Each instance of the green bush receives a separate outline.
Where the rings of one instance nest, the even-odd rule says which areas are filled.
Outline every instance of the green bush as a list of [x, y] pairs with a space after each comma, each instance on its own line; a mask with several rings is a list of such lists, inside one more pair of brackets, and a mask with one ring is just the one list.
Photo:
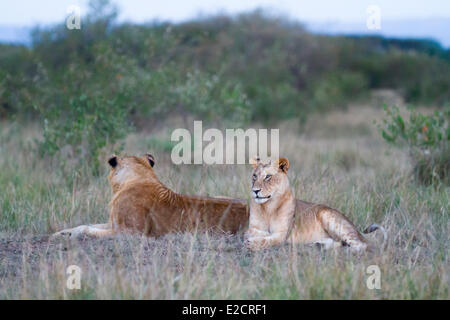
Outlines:
[[[99, 160], [102, 150], [108, 146], [113, 146], [128, 133], [129, 127], [126, 121], [126, 117], [127, 111], [115, 100], [106, 100], [101, 97], [89, 97], [83, 94], [78, 97], [70, 99], [69, 108], [63, 113], [59, 112], [54, 109], [50, 112], [46, 111], [44, 123], [43, 140], [38, 142], [39, 150], [42, 156], [47, 155], [53, 156], [64, 148], [65, 154], [71, 157], [76, 163], [91, 165], [93, 174], [98, 174], [100, 166]], [[116, 151], [120, 150], [116, 146]]]
[[122, 137], [133, 128], [147, 128], [174, 114], [239, 127], [251, 120], [268, 123], [282, 119], [297, 118], [303, 121], [312, 113], [341, 108], [374, 88], [391, 88], [403, 93], [407, 100], [427, 104], [444, 105], [450, 101], [449, 52], [433, 42], [417, 40], [404, 41], [377, 37], [335, 37], [311, 34], [301, 25], [283, 18], [275, 18], [260, 11], [238, 15], [234, 17], [218, 16], [181, 23], [121, 24], [116, 21], [117, 9], [106, 0], [97, 0], [90, 3], [91, 10], [82, 19], [82, 29], [69, 31], [63, 23], [47, 28], [36, 28], [32, 34], [32, 47], [0, 45], [0, 118], [15, 117], [41, 121], [44, 128], [44, 137], [39, 143], [40, 152], [53, 157], [63, 150], [70, 149], [75, 158], [93, 160], [97, 158], [103, 149], [119, 145]]
[[367, 92], [367, 81], [364, 75], [359, 73], [340, 72], [338, 73], [332, 73], [324, 79], [317, 82], [314, 88], [313, 96], [316, 107], [321, 110], [325, 110], [331, 108], [337, 108], [345, 106], [347, 101], [360, 97], [362, 94]]
[[380, 127], [382, 137], [388, 142], [397, 145], [407, 145], [414, 164], [413, 172], [416, 179], [423, 184], [433, 184], [440, 183], [449, 184], [450, 161], [450, 150], [449, 146], [450, 136], [450, 129], [449, 125], [450, 115], [450, 108], [448, 105], [444, 110], [435, 112], [430, 115], [424, 115], [409, 107], [409, 119], [405, 120], [398, 107], [386, 108], [386, 117]]

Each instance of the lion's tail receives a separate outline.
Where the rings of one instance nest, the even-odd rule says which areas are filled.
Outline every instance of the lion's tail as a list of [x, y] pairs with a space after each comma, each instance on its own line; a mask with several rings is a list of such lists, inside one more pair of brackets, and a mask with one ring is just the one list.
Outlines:
[[375, 223], [373, 224], [372, 224], [363, 231], [364, 235], [365, 234], [371, 233], [377, 230], [381, 230], [383, 234], [383, 248], [387, 244], [388, 236], [385, 228]]

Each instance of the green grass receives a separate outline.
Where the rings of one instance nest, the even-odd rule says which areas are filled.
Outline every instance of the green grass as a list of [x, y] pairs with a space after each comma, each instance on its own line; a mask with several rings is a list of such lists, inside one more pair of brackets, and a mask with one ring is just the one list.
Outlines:
[[[97, 178], [86, 173], [76, 174], [34, 154], [25, 142], [40, 133], [37, 129], [1, 123], [0, 167], [0, 299], [300, 299], [449, 299], [449, 188], [444, 186], [421, 186], [414, 183], [411, 174], [412, 167], [406, 151], [392, 149], [372, 133], [374, 110], [358, 108], [358, 116], [341, 119], [331, 113], [311, 120], [304, 134], [287, 124], [280, 124], [280, 153], [291, 161], [289, 176], [297, 198], [327, 204], [347, 214], [360, 230], [375, 222], [384, 225], [390, 235], [386, 249], [359, 256], [353, 255], [344, 249], [324, 252], [310, 246], [282, 247], [254, 253], [246, 249], [240, 236], [220, 236], [209, 234], [172, 234], [156, 239], [127, 236], [104, 239], [86, 239], [72, 242], [47, 240], [46, 236], [62, 228], [83, 224], [107, 222], [111, 193], [106, 179], [107, 165]], [[242, 165], [230, 166], [174, 166], [165, 143], [155, 150], [147, 150], [149, 145], [159, 147], [150, 134], [136, 133], [126, 139], [125, 153], [132, 154], [154, 153], [156, 160], [155, 171], [162, 181], [176, 191], [190, 194], [219, 195], [249, 199], [251, 168]], [[66, 267], [74, 263], [82, 268], [82, 289], [73, 291], [66, 288]], [[334, 127], [361, 126], [361, 118], [366, 118], [366, 135], [331, 134], [325, 135], [328, 122]], [[366, 285], [368, 265], [379, 265], [381, 272], [381, 290], [369, 290]], [[368, 239], [381, 244], [381, 234], [371, 234]]]

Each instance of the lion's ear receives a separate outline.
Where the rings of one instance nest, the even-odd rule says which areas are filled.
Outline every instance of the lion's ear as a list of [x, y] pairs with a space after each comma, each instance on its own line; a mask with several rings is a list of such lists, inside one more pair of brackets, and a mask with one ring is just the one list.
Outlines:
[[259, 157], [260, 156], [255, 156], [249, 160], [249, 163], [255, 168], [259, 165], [261, 161]]
[[279, 158], [278, 161], [278, 168], [285, 173], [287, 173], [290, 163], [289, 165], [289, 160], [286, 158]]
[[150, 154], [146, 154], [146, 158], [149, 163], [151, 166], [152, 168], [155, 164], [155, 160], [154, 157]]
[[117, 156], [112, 156], [108, 161], [109, 165], [113, 168], [115, 168], [117, 166], [118, 162]]

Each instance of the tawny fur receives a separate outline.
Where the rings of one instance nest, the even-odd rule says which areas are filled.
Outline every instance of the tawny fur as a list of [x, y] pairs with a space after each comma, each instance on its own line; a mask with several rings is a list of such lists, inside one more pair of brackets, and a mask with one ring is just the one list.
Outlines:
[[110, 203], [110, 215], [109, 224], [82, 226], [60, 231], [54, 235], [68, 235], [72, 237], [84, 234], [99, 236], [108, 236], [120, 233], [139, 233], [151, 237], [155, 237], [174, 232], [203, 231], [207, 230], [231, 233], [236, 233], [248, 227], [249, 212], [247, 203], [243, 200], [228, 198], [218, 198], [182, 195], [174, 192], [162, 184], [153, 171], [154, 159], [150, 154], [142, 157], [129, 156], [121, 158], [113, 156], [109, 161], [111, 168], [109, 179], [113, 192], [113, 197]]
[[[255, 250], [287, 242], [294, 243], [315, 243], [320, 244], [327, 248], [335, 247], [344, 245], [349, 246], [352, 250], [361, 251], [366, 250], [368, 246], [366, 239], [361, 235], [351, 221], [340, 212], [327, 206], [296, 200], [289, 185], [287, 174], [289, 163], [287, 159], [281, 158], [276, 161], [264, 163], [257, 158], [250, 161], [254, 168], [252, 180], [252, 199], [250, 205], [250, 217], [249, 228], [245, 235], [251, 249]], [[381, 228], [384, 234], [386, 232], [382, 227], [374, 224], [367, 229], [371, 232]]]

